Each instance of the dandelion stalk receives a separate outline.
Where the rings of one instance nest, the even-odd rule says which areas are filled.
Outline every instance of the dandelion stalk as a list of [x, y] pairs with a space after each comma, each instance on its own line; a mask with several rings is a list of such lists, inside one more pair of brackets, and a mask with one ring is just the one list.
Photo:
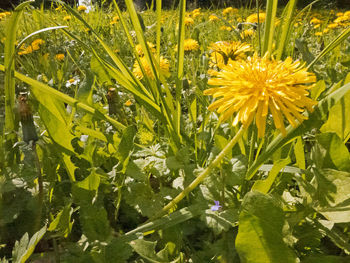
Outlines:
[[242, 125], [241, 127], [234, 137], [231, 140], [219, 154], [209, 165], [205, 170], [201, 172], [199, 176], [187, 187], [177, 196], [169, 203], [164, 207], [163, 207], [162, 211], [156, 218], [160, 217], [166, 214], [166, 212], [172, 208], [199, 185], [211, 172], [211, 171], [219, 165], [223, 159], [235, 145], [244, 133], [245, 130]]

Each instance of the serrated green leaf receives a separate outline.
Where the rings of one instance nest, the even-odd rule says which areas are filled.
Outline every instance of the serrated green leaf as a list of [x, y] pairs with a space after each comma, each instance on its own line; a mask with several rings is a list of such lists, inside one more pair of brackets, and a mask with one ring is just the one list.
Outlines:
[[248, 193], [244, 198], [242, 205], [242, 210], [239, 217], [239, 225], [238, 234], [236, 240], [236, 249], [243, 263], [279, 263], [283, 262], [288, 263], [295, 263], [299, 262], [297, 257], [291, 249], [284, 243], [282, 230], [285, 223], [285, 219], [283, 211], [272, 197], [258, 192], [253, 191]]

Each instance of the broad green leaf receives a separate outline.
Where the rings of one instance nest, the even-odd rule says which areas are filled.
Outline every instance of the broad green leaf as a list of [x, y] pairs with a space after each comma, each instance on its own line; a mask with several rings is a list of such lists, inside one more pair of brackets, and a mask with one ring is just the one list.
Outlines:
[[338, 101], [330, 110], [328, 119], [326, 123], [321, 127], [321, 131], [324, 132], [335, 132], [345, 143], [350, 137], [350, 92], [348, 92], [345, 96]]
[[100, 177], [95, 171], [91, 171], [93, 172], [86, 178], [82, 181], [76, 183], [75, 185], [80, 188], [90, 191], [97, 191], [100, 184]]
[[66, 238], [69, 234], [71, 231], [73, 225], [73, 221], [71, 221], [71, 216], [73, 212], [73, 208], [72, 210], [70, 203], [69, 205], [65, 206], [56, 216], [52, 222], [50, 224], [47, 230], [50, 231], [57, 231], [59, 236], [60, 235]]
[[143, 240], [144, 239], [139, 239], [137, 240], [131, 241], [130, 244], [135, 251], [142, 257], [146, 259], [150, 262], [156, 263], [169, 262], [177, 262], [175, 261], [171, 261], [169, 260], [167, 250], [159, 251], [161, 252], [156, 253], [155, 250], [157, 243], [158, 242], [154, 242]]
[[288, 263], [295, 263], [299, 262], [298, 258], [290, 248], [283, 242], [283, 228], [286, 222], [283, 211], [273, 197], [254, 191], [248, 193], [244, 198], [242, 205], [242, 210], [239, 217], [239, 225], [238, 234], [236, 240], [236, 249], [240, 257], [242, 263], [279, 263], [283, 262]]
[[338, 170], [346, 171], [350, 171], [350, 154], [347, 148], [339, 137], [334, 133], [324, 133], [316, 135], [316, 139], [317, 143], [314, 147], [315, 147], [317, 151], [315, 154], [317, 154], [318, 168], [334, 168]]
[[103, 254], [100, 256], [103, 257], [102, 262], [103, 262], [124, 263], [129, 261], [128, 260], [132, 255], [133, 254], [131, 246], [128, 243], [120, 241], [119, 239], [113, 239], [106, 247]]
[[282, 159], [275, 162], [267, 178], [263, 180], [257, 180], [254, 184], [252, 188], [253, 191], [258, 191], [262, 193], [266, 194], [270, 191], [271, 187], [276, 179], [278, 174], [283, 171], [282, 169], [291, 162], [290, 158], [286, 158], [288, 159]]
[[38, 107], [38, 112], [42, 121], [46, 128], [48, 133], [54, 142], [63, 148], [72, 153], [74, 153], [74, 149], [72, 146], [71, 142], [75, 137], [70, 131], [70, 127], [68, 115], [65, 109], [63, 102], [59, 101], [52, 97], [43, 95], [39, 90], [33, 88], [32, 93], [37, 101], [39, 102]]
[[310, 97], [315, 100], [319, 99], [318, 98], [321, 94], [326, 88], [326, 84], [324, 80], [321, 80], [317, 82], [316, 85], [315, 85], [311, 88]]
[[90, 106], [92, 106], [93, 100], [92, 102], [93, 89], [95, 80], [94, 76], [89, 70], [85, 71], [85, 76], [86, 76], [82, 82], [80, 84], [76, 95], [76, 99]]
[[44, 226], [44, 227], [34, 234], [30, 240], [29, 241], [29, 237], [28, 233], [25, 233], [21, 239], [20, 242], [16, 241], [15, 246], [13, 252], [13, 263], [23, 263], [27, 261], [34, 251], [35, 248], [38, 243], [42, 238], [46, 232], [46, 226]]
[[306, 168], [305, 157], [304, 143], [302, 138], [303, 137], [299, 136], [296, 141], [295, 145], [294, 146], [294, 152], [296, 160], [296, 166], [301, 169], [305, 169]]
[[325, 169], [321, 170], [317, 170], [316, 178], [317, 178], [319, 196], [321, 196], [326, 199], [326, 203], [320, 202], [323, 200], [319, 200], [319, 207], [316, 207], [317, 211], [321, 213], [324, 217], [331, 221], [335, 223], [339, 223], [350, 222], [350, 173], [346, 172], [339, 171], [331, 169]]
[[302, 39], [296, 39], [295, 42], [296, 46], [298, 50], [302, 55], [303, 60], [308, 63], [311, 63], [314, 59], [314, 57], [312, 53], [310, 52], [306, 41]]
[[231, 228], [237, 225], [238, 219], [238, 209], [232, 208], [221, 211], [211, 211], [210, 209], [205, 211], [201, 217], [201, 220], [204, 221], [207, 226], [212, 229], [215, 234], [218, 235], [225, 231], [225, 232], [229, 230]]
[[107, 217], [107, 213], [104, 207], [99, 205], [97, 202], [93, 204], [86, 204], [81, 206], [79, 210], [79, 218], [82, 225], [83, 234], [91, 241], [99, 240], [100, 241], [106, 241], [110, 238], [112, 234], [112, 230], [109, 224], [108, 218]]

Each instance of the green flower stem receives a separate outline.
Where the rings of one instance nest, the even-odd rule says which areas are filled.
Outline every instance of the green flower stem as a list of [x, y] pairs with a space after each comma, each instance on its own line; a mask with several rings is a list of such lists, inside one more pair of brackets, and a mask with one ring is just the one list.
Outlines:
[[205, 170], [201, 172], [199, 176], [187, 187], [177, 196], [169, 203], [164, 207], [163, 208], [161, 212], [156, 218], [160, 217], [166, 214], [168, 210], [172, 208], [178, 203], [193, 190], [209, 175], [211, 171], [219, 165], [223, 159], [228, 153], [235, 145], [241, 137], [245, 131], [242, 126], [236, 134], [232, 139], [219, 154], [209, 165]]

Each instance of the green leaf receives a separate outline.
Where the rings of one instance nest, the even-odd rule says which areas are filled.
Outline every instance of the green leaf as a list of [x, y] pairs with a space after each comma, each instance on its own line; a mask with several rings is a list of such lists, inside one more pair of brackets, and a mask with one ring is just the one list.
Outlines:
[[97, 191], [100, 184], [100, 177], [95, 171], [91, 171], [93, 172], [86, 178], [82, 181], [76, 183], [75, 185], [80, 188], [90, 191]]
[[128, 262], [128, 260], [132, 254], [132, 249], [130, 245], [117, 239], [113, 239], [106, 247], [105, 252], [103, 255], [105, 259], [101, 262], [104, 262], [123, 263]]
[[286, 222], [283, 211], [272, 197], [258, 192], [253, 191], [248, 193], [243, 199], [242, 208], [239, 218], [239, 225], [238, 234], [236, 240], [236, 249], [241, 259], [241, 263], [279, 263], [283, 262], [288, 263], [294, 263], [299, 262], [298, 259], [294, 253], [283, 241], [283, 228]]
[[310, 94], [311, 92], [310, 96], [312, 99], [317, 100], [318, 98], [321, 94], [326, 88], [326, 84], [324, 80], [321, 80], [317, 82], [316, 85], [314, 85], [311, 89]]
[[94, 76], [89, 70], [85, 71], [85, 76], [86, 76], [82, 82], [80, 84], [76, 95], [76, 99], [88, 105], [92, 106], [92, 102], [93, 89], [95, 80]]
[[267, 178], [263, 180], [257, 180], [254, 184], [252, 188], [252, 190], [259, 191], [262, 193], [267, 194], [271, 188], [277, 176], [285, 166], [289, 164], [291, 162], [290, 158], [285, 158], [287, 159], [282, 159], [275, 162]]
[[334, 132], [345, 142], [350, 139], [350, 92], [349, 92], [342, 98], [331, 108], [327, 122], [321, 127], [321, 131], [324, 132]]
[[45, 96], [37, 89], [32, 89], [32, 93], [37, 101], [39, 102], [38, 108], [38, 112], [42, 121], [44, 124], [52, 140], [67, 151], [73, 153], [74, 153], [74, 149], [71, 144], [71, 141], [75, 138], [70, 131], [70, 125], [68, 115], [65, 109], [63, 102], [59, 101], [54, 98], [49, 96]]
[[302, 55], [303, 60], [307, 62], [307, 63], [311, 63], [314, 59], [314, 55], [309, 51], [308, 44], [305, 40], [301, 39], [296, 39], [295, 42], [296, 46], [298, 50]]
[[13, 262], [16, 263], [23, 263], [27, 261], [34, 251], [35, 248], [38, 243], [43, 237], [46, 232], [46, 226], [44, 226], [44, 227], [34, 234], [30, 240], [29, 239], [28, 233], [25, 233], [21, 239], [20, 242], [16, 241], [15, 246], [13, 252]]
[[228, 231], [231, 227], [233, 227], [237, 224], [238, 220], [238, 209], [232, 208], [219, 212], [215, 211], [211, 211], [210, 209], [206, 210], [204, 214], [201, 216], [201, 220], [205, 222], [207, 226], [213, 230], [216, 235], [218, 235], [224, 231]]
[[318, 198], [319, 204], [315, 209], [322, 214], [326, 218], [330, 221], [335, 223], [339, 223], [350, 222], [350, 173], [346, 172], [339, 171], [331, 169], [325, 169], [321, 170], [315, 170], [317, 179], [318, 189], [319, 196], [326, 200], [323, 203], [321, 198]]
[[82, 225], [83, 234], [91, 241], [99, 240], [100, 241], [105, 241], [109, 239], [112, 233], [112, 230], [109, 224], [107, 217], [107, 213], [104, 207], [100, 206], [96, 203], [92, 205], [85, 205], [81, 206], [79, 211], [80, 215], [79, 219]]
[[347, 148], [339, 137], [334, 133], [324, 133], [316, 135], [317, 144], [314, 146], [316, 150], [314, 151], [316, 155], [318, 168], [334, 168], [338, 170], [349, 171], [350, 169], [350, 154]]
[[135, 251], [142, 257], [153, 263], [170, 262], [168, 258], [168, 253], [157, 253], [156, 255], [155, 248], [158, 242], [154, 242], [143, 240], [144, 239], [140, 239], [132, 241], [131, 240], [130, 244]]
[[72, 210], [71, 205], [70, 203], [69, 205], [65, 206], [56, 216], [52, 222], [47, 230], [50, 231], [57, 231], [59, 236], [60, 235], [66, 238], [69, 234], [71, 231], [73, 224], [71, 220], [71, 216], [73, 212], [73, 208]]
[[327, 255], [314, 255], [306, 258], [301, 262], [304, 263], [346, 263], [350, 261], [350, 257], [346, 257]]

